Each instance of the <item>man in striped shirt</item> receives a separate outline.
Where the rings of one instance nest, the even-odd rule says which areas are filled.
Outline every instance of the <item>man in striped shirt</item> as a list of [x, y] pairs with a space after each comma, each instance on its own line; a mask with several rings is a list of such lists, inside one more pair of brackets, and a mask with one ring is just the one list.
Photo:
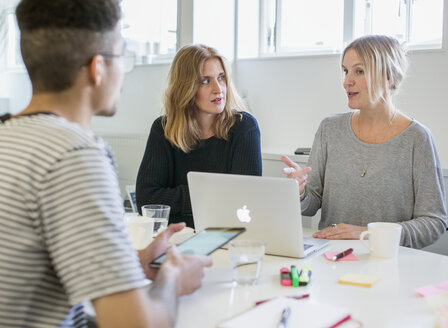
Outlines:
[[[113, 116], [124, 76], [121, 61], [124, 50], [119, 24], [121, 13], [118, 0], [22, 0], [16, 10], [21, 36], [22, 55], [33, 86], [33, 94], [29, 106], [15, 116], [7, 115], [0, 118], [0, 327], [80, 327], [86, 325], [81, 301], [91, 300], [96, 312], [98, 325], [106, 327], [166, 327], [174, 325], [178, 296], [194, 292], [200, 286], [204, 267], [212, 264], [208, 257], [180, 255], [174, 247], [169, 248], [168, 238], [185, 224], [172, 225], [146, 249], [137, 253], [132, 249], [123, 222], [123, 209], [113, 159], [107, 146], [87, 128], [93, 115]], [[168, 256], [159, 270], [149, 269], [148, 264], [166, 250]], [[149, 289], [144, 289], [146, 277], [154, 280]]]

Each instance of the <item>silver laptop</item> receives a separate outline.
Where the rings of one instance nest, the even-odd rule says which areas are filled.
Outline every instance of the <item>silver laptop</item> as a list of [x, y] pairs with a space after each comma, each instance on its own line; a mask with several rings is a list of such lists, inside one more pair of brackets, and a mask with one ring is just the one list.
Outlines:
[[198, 172], [189, 172], [187, 177], [196, 232], [209, 227], [244, 227], [248, 230], [238, 238], [245, 239], [255, 239], [265, 241], [267, 254], [299, 258], [305, 257], [329, 244], [328, 240], [309, 238], [303, 238], [301, 209], [300, 205], [298, 185], [295, 180], [283, 178], [277, 178]]

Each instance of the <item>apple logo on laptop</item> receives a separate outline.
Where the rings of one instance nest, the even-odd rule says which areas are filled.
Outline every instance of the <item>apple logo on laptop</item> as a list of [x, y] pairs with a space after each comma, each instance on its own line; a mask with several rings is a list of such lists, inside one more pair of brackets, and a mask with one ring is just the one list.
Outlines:
[[249, 216], [250, 210], [246, 208], [248, 207], [245, 204], [244, 206], [236, 211], [237, 218], [238, 218], [240, 222], [247, 223], [251, 221], [251, 219], [250, 214]]

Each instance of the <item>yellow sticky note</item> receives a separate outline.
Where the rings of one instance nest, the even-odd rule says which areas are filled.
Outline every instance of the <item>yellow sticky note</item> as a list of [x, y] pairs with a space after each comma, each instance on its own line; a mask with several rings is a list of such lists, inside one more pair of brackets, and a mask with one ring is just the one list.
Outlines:
[[379, 277], [370, 275], [358, 274], [352, 273], [348, 273], [339, 278], [339, 283], [364, 287], [371, 287], [375, 282], [379, 280]]
[[440, 294], [432, 295], [425, 297], [426, 302], [430, 305], [437, 317], [436, 322], [436, 327], [448, 327], [448, 293], [444, 293]]

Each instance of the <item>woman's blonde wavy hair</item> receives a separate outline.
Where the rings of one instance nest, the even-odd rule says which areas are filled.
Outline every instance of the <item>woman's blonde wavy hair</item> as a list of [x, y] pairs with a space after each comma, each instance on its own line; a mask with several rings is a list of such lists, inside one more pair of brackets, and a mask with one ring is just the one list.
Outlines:
[[395, 38], [383, 35], [368, 35], [356, 39], [349, 44], [344, 50], [342, 56], [342, 60], [349, 49], [355, 50], [364, 65], [365, 75], [368, 87], [369, 95], [371, 100], [376, 99], [381, 99], [387, 102], [396, 91], [405, 77], [408, 66], [405, 48]]
[[162, 122], [166, 139], [173, 145], [179, 148], [186, 153], [194, 149], [200, 141], [201, 130], [197, 121], [196, 114], [198, 109], [195, 103], [196, 95], [200, 85], [204, 64], [206, 60], [213, 58], [219, 59], [224, 69], [227, 91], [225, 108], [222, 113], [218, 114], [212, 126], [212, 130], [217, 138], [227, 140], [229, 130], [234, 124], [237, 117], [242, 118], [236, 111], [246, 109], [232, 82], [231, 77], [231, 71], [227, 60], [222, 56], [213, 48], [200, 44], [198, 45], [190, 45], [182, 47], [177, 53], [171, 66], [168, 77], [168, 86], [164, 98], [165, 116]]

